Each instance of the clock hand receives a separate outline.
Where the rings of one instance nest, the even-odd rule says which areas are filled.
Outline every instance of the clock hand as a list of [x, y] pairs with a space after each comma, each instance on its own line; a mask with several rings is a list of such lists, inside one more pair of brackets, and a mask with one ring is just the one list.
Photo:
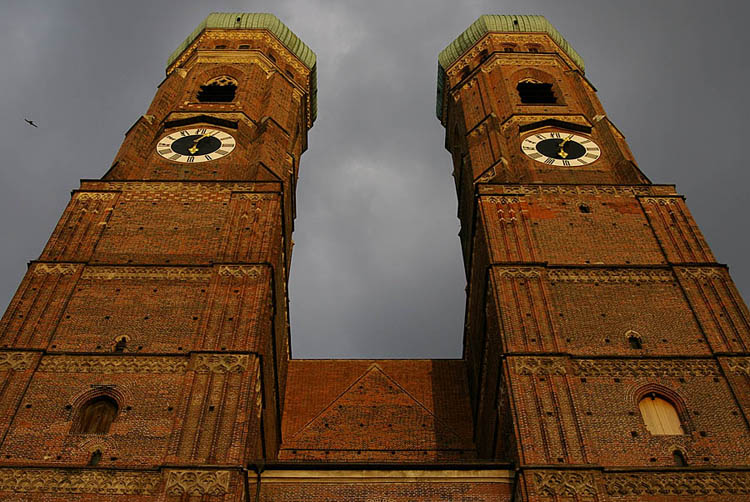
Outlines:
[[564, 150], [564, 144], [571, 140], [572, 136], [572, 135], [560, 142], [558, 146], [559, 146], [560, 150], [558, 154], [561, 158], [565, 159], [568, 155]]
[[204, 138], [210, 136], [210, 134], [203, 134], [203, 135], [196, 139], [194, 142], [192, 147], [187, 150], [192, 154], [195, 154], [198, 150], [197, 144]]

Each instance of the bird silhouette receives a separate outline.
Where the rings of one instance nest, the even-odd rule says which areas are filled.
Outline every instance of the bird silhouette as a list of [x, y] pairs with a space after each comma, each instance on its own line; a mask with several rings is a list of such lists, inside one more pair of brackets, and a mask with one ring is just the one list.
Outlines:
[[38, 125], [37, 125], [32, 121], [34, 120], [24, 119], [28, 124], [34, 127], [37, 127], [38, 129]]

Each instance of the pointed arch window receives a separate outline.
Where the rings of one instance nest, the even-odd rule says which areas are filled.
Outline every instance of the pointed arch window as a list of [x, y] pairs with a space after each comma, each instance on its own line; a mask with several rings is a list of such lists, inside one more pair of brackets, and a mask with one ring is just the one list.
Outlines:
[[233, 78], [225, 75], [213, 78], [200, 87], [197, 97], [198, 101], [203, 102], [230, 102], [234, 100], [236, 91], [238, 86], [237, 81]]
[[640, 399], [639, 406], [641, 414], [647, 429], [653, 435], [681, 435], [685, 433], [677, 410], [672, 403], [662, 397], [653, 393]]
[[86, 434], [107, 434], [118, 412], [118, 406], [115, 400], [108, 396], [98, 396], [85, 403], [80, 409], [74, 429], [75, 433]]
[[519, 81], [517, 85], [517, 90], [522, 103], [525, 104], [557, 104], [557, 99], [554, 94], [551, 83], [545, 83], [535, 79], [530, 78], [526, 78]]

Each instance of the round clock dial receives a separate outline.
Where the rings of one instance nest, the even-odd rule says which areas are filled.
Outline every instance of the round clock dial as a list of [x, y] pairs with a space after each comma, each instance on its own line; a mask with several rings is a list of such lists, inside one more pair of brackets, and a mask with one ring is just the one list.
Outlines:
[[592, 139], [564, 131], [549, 131], [530, 135], [523, 139], [521, 147], [524, 154], [536, 161], [549, 165], [568, 167], [584, 166], [592, 163], [600, 157], [601, 149]]
[[187, 163], [196, 163], [220, 159], [229, 154], [235, 147], [236, 143], [234, 138], [229, 134], [220, 130], [205, 128], [194, 128], [175, 131], [164, 137], [157, 143], [157, 152], [163, 157], [172, 161]]

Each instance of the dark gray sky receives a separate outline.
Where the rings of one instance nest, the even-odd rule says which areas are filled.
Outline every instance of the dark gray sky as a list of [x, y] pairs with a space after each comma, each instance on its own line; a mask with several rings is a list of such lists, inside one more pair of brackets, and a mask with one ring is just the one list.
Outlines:
[[[211, 1], [4, 1], [0, 7], [0, 254], [0, 305], [4, 310], [22, 277], [28, 260], [37, 258], [80, 178], [98, 178], [107, 170], [128, 128], [146, 109], [164, 75], [165, 59], [210, 11], [273, 12], [318, 54], [319, 114], [301, 165], [294, 253], [290, 286], [294, 357], [460, 357], [465, 283], [462, 270], [450, 156], [443, 148], [443, 130], [434, 114], [437, 54], [481, 14], [544, 14], [585, 59], [588, 77], [597, 87], [609, 116], [627, 137], [641, 169], [656, 183], [677, 183], [720, 262], [729, 263], [740, 291], [750, 292], [750, 237], [747, 232], [748, 166], [748, 99], [750, 34], [747, 1], [492, 1]], [[25, 124], [24, 116], [38, 121], [38, 130]]]

